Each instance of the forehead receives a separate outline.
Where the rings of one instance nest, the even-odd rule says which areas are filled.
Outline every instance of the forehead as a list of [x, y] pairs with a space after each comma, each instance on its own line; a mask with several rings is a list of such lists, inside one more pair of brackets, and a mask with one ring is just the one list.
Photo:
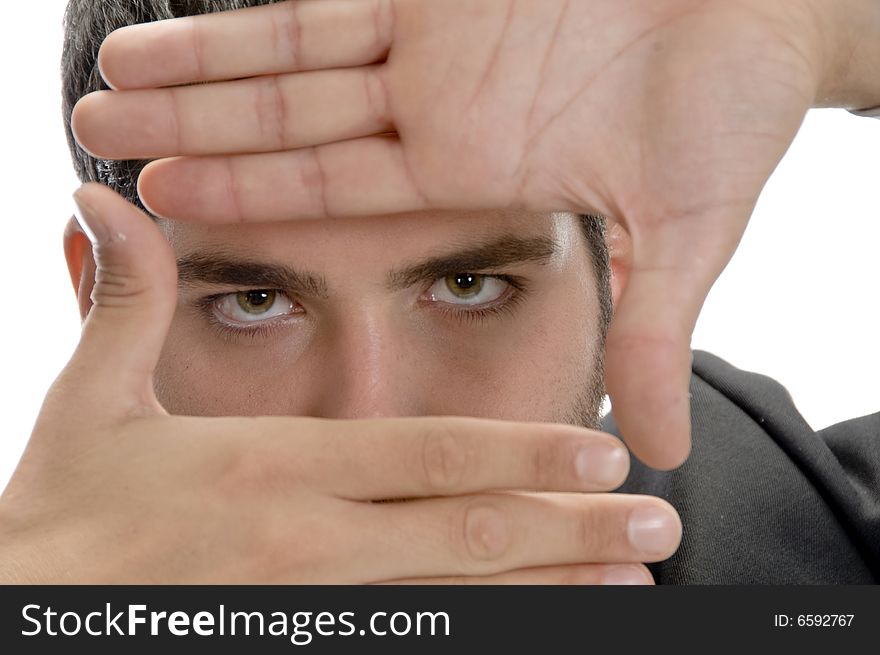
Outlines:
[[231, 225], [204, 225], [175, 221], [162, 221], [161, 225], [179, 258], [195, 253], [216, 252], [234, 253], [243, 257], [268, 258], [275, 260], [294, 259], [315, 269], [335, 259], [337, 265], [362, 265], [366, 262], [391, 266], [404, 261], [454, 252], [506, 237], [543, 237], [552, 239], [557, 256], [566, 257], [580, 239], [580, 218], [575, 214], [493, 210], [473, 212], [425, 212], [377, 216], [269, 223], [247, 223]]

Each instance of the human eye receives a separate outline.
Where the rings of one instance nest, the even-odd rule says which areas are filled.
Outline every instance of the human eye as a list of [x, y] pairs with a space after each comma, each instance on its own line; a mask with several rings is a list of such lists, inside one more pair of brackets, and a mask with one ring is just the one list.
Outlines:
[[436, 280], [428, 291], [428, 299], [435, 302], [443, 302], [451, 304], [472, 306], [490, 303], [501, 298], [510, 286], [506, 281], [498, 277], [468, 273], [460, 273], [447, 276]]
[[446, 312], [451, 312], [463, 318], [484, 318], [499, 311], [511, 309], [520, 298], [524, 288], [523, 281], [512, 276], [481, 274], [467, 272], [451, 274], [435, 280], [425, 294], [424, 298], [429, 302], [436, 303], [438, 308]]
[[270, 289], [255, 289], [214, 295], [204, 298], [199, 303], [211, 323], [224, 332], [238, 334], [249, 334], [253, 336], [264, 333], [279, 325], [283, 321], [303, 312], [301, 307], [282, 291]]

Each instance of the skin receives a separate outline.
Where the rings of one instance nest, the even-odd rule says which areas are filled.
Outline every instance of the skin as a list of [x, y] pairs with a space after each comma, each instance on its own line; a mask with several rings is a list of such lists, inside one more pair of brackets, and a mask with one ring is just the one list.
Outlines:
[[621, 430], [635, 454], [654, 467], [670, 468], [682, 463], [689, 449], [689, 338], [705, 296], [735, 250], [759, 194], [812, 105], [869, 106], [880, 104], [875, 63], [880, 56], [880, 6], [872, 0], [766, 2], [762, 0], [447, 0], [439, 3], [414, 0], [304, 0], [122, 29], [105, 41], [99, 59], [103, 76], [117, 91], [86, 96], [73, 112], [73, 128], [82, 147], [103, 158], [159, 158], [140, 175], [140, 197], [156, 214], [207, 222], [237, 222], [433, 210], [524, 209], [532, 212], [567, 211], [611, 215], [627, 229], [633, 244], [628, 280], [607, 343], [607, 382]]
[[[321, 39], [320, 20], [304, 32], [312, 49], [251, 50], [254, 60], [229, 47], [229, 15], [216, 17], [202, 49], [192, 48], [193, 23], [180, 22], [122, 31], [101, 50], [105, 75], [122, 93], [90, 96], [76, 110], [73, 125], [83, 146], [111, 158], [147, 156], [222, 154], [232, 159], [173, 159], [154, 163], [141, 178], [144, 201], [161, 213], [207, 223], [444, 210], [604, 211], [624, 224], [634, 244], [626, 265], [626, 286], [608, 343], [609, 385], [624, 434], [648, 463], [670, 467], [687, 455], [687, 339], [705, 294], [736, 245], [758, 192], [811, 104], [876, 105], [877, 4], [862, 1], [772, 3], [669, 0], [644, 11], [615, 2], [524, 2], [541, 17], [540, 39], [504, 39], [515, 17], [509, 2], [464, 2], [422, 3], [400, 0], [401, 19], [389, 31], [368, 12], [370, 39]], [[75, 283], [93, 300], [79, 349], [48, 395], [23, 460], [0, 502], [1, 580], [226, 581], [608, 581], [606, 563], [635, 563], [667, 558], [679, 543], [681, 526], [673, 510], [657, 499], [607, 495], [626, 475], [614, 439], [571, 426], [501, 423], [475, 419], [383, 419], [327, 422], [309, 418], [213, 418], [172, 416], [156, 398], [154, 374], [175, 312], [174, 253], [155, 225], [106, 189], [87, 185], [77, 196], [96, 251], [94, 289], [85, 274]], [[273, 53], [299, 52], [321, 72], [308, 96], [354, 79], [328, 69], [374, 65], [393, 40], [396, 52], [377, 79], [390, 92], [387, 117], [366, 94], [347, 119], [330, 109], [303, 114], [327, 120], [290, 136], [274, 102], [259, 103], [262, 125], [179, 123], [178, 138], [169, 138], [169, 93], [151, 87], [265, 74], [299, 74], [288, 56], [272, 61]], [[184, 116], [240, 117], [234, 97], [255, 99], [221, 83], [192, 87]], [[258, 32], [280, 25], [283, 4], [233, 21]], [[522, 60], [548, 62], [529, 92], [520, 75], [497, 75]], [[366, 354], [373, 372], [387, 365], [385, 343], [371, 322]], [[595, 57], [548, 57], [548, 41], [561, 53], [590, 44]], [[582, 11], [570, 32], [553, 30], [569, 7]], [[470, 74], [444, 77], [445, 67], [462, 60]], [[210, 54], [200, 74], [194, 76], [194, 52]], [[224, 112], [215, 112], [218, 88], [227, 94]], [[332, 61], [329, 43], [337, 44], [345, 61]], [[487, 33], [499, 34], [494, 49], [484, 50]], [[411, 498], [409, 503], [369, 503], [386, 498]], [[351, 396], [370, 406], [372, 390]], [[389, 4], [359, 2], [360, 7], [379, 9]]]
[[[257, 338], [220, 333], [194, 305], [204, 296], [249, 290], [247, 285], [193, 283], [181, 287], [178, 306], [156, 373], [157, 397], [171, 413], [193, 415], [279, 415], [348, 418], [455, 415], [549, 422], [573, 422], [598, 415], [591, 388], [601, 382], [597, 292], [592, 266], [577, 218], [571, 215], [537, 216], [523, 212], [435, 213], [426, 216], [404, 215], [321, 222], [218, 226], [166, 222], [166, 231], [179, 262], [200, 253], [230, 253], [231, 259], [272, 262], [310, 273], [326, 282], [326, 294], [291, 295], [297, 306], [292, 314], [279, 297], [268, 319], [246, 313], [231, 296], [221, 320], [256, 321], [282, 328]], [[503, 281], [486, 279], [478, 308], [504, 310], [480, 319], [438, 279], [421, 279], [390, 290], [388, 276], [419, 262], [446, 254], [452, 255], [510, 236], [522, 239], [545, 238], [556, 252], [543, 262], [522, 262], [484, 270], [451, 270], [447, 273], [492, 273], [515, 276], [527, 287], [519, 292]], [[430, 301], [432, 287], [439, 299]]]

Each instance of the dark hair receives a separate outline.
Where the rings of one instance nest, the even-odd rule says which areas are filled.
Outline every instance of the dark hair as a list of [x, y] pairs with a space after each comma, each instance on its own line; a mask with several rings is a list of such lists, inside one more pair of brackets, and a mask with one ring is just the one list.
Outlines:
[[[97, 57], [101, 42], [114, 30], [129, 25], [274, 3], [280, 0], [69, 0], [64, 19], [64, 41], [62, 61], [63, 114], [66, 132], [76, 172], [82, 182], [99, 182], [108, 186], [145, 211], [137, 193], [137, 179], [147, 161], [116, 161], [96, 159], [80, 148], [73, 138], [70, 121], [73, 108], [80, 98], [94, 91], [109, 89], [98, 71]], [[602, 347], [612, 313], [609, 256], [606, 243], [606, 227], [604, 218], [597, 215], [581, 215], [582, 230], [589, 248], [597, 281], [597, 287], [600, 306], [600, 339]]]

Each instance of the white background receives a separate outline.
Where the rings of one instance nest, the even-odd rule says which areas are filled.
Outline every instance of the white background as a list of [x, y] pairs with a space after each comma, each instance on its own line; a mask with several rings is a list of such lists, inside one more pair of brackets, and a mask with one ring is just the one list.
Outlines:
[[[694, 347], [710, 350], [741, 367], [766, 373], [785, 383], [808, 421], [816, 428], [880, 410], [878, 281], [880, 274], [880, 122], [852, 117], [841, 110], [812, 111], [795, 143], [767, 187], [739, 252], [710, 295], [694, 336]], [[0, 334], [0, 489], [6, 484], [26, 443], [47, 388], [68, 359], [79, 337], [78, 313], [62, 252], [62, 230], [73, 206], [70, 196], [78, 184], [72, 171], [61, 121], [59, 69], [64, 0], [5, 3], [0, 28], [0, 85], [4, 88], [0, 105], [0, 179], [3, 233], [0, 275], [4, 285]]]

